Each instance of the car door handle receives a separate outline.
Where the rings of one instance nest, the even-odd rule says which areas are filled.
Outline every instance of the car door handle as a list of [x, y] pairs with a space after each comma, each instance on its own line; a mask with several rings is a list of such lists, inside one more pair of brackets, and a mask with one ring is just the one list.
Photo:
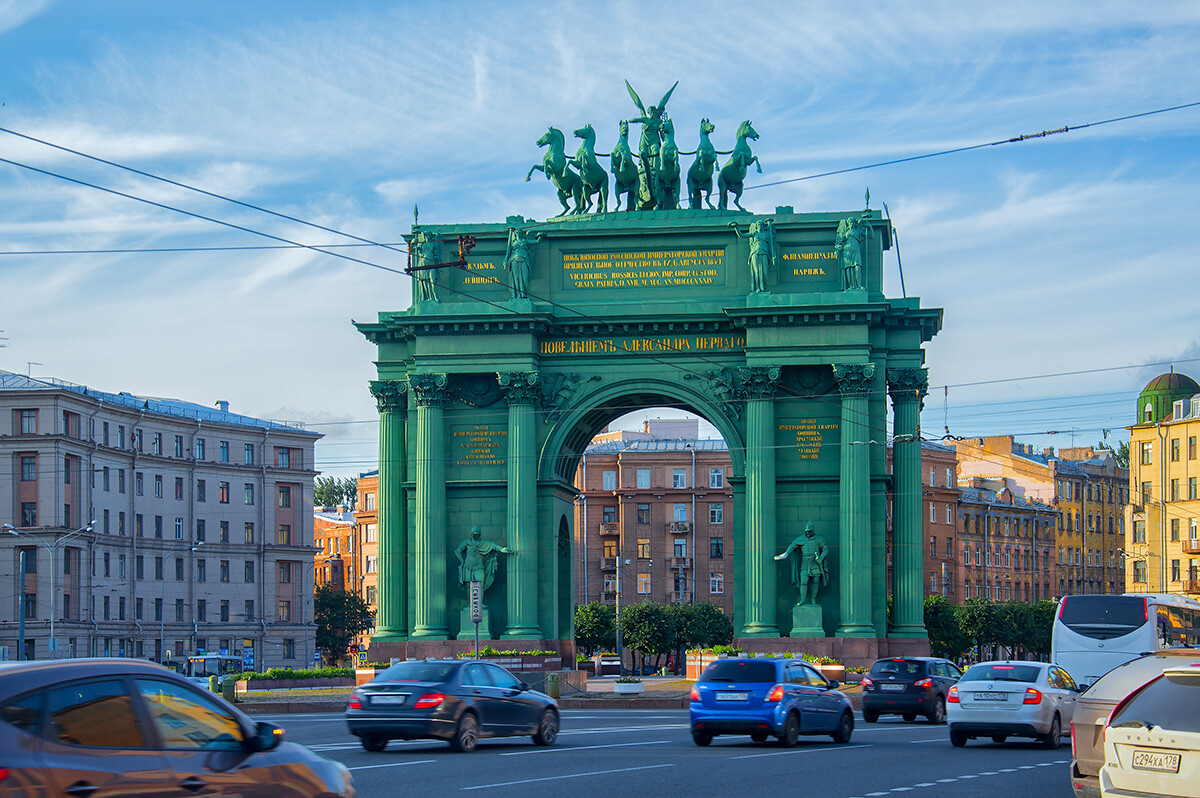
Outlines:
[[97, 786], [84, 781], [79, 781], [64, 790], [67, 794], [81, 798], [86, 798], [94, 793], [98, 788]]
[[192, 792], [196, 792], [203, 789], [207, 786], [206, 782], [195, 776], [191, 776], [183, 780], [180, 784], [181, 787]]

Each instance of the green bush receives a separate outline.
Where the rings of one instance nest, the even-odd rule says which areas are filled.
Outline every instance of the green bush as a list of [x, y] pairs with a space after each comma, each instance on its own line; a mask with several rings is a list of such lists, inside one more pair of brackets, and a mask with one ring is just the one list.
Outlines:
[[328, 668], [297, 670], [290, 668], [271, 668], [264, 672], [245, 672], [237, 675], [237, 680], [254, 681], [293, 679], [297, 680], [348, 677], [353, 678], [355, 674], [354, 668]]
[[[489, 645], [480, 649], [479, 653], [479, 657], [511, 656], [548, 656], [557, 655], [558, 652], [553, 651], [533, 650], [528, 651], [506, 650], [496, 650]], [[457, 658], [464, 659], [473, 659], [475, 655], [473, 651], [460, 653]]]

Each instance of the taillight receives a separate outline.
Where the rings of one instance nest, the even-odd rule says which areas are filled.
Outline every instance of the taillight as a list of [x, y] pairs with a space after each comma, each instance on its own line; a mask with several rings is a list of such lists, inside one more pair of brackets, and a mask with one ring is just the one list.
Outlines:
[[782, 683], [776, 684], [767, 696], [765, 700], [767, 702], [773, 702], [780, 701], [783, 697], [784, 691], [784, 687]]
[[1070, 735], [1071, 745], [1072, 759], [1077, 759], [1076, 750], [1075, 724], [1073, 719], [1070, 723]]
[[690, 701], [695, 702], [699, 702], [700, 698], [697, 687], [693, 686], [690, 691], [689, 696]]
[[947, 697], [947, 703], [960, 703], [958, 688], [957, 686], [952, 686], [949, 691]]
[[925, 688], [932, 687], [933, 683], [931, 678], [925, 678], [925, 679], [915, 682], [914, 687]]
[[441, 693], [425, 693], [414, 703], [414, 708], [418, 709], [431, 708], [437, 707], [445, 700], [446, 696]]
[[360, 696], [356, 693], [352, 692], [352, 693], [349, 699], [348, 708], [353, 709], [362, 709]]
[[1148, 622], [1149, 618], [1148, 599], [1143, 598], [1144, 610], [1144, 620]]
[[1042, 698], [1042, 693], [1034, 688], [1027, 688], [1023, 702], [1025, 704], [1037, 704], [1041, 702]]
[[9, 774], [9, 769], [5, 768], [0, 768], [0, 781], [5, 780]]
[[865, 689], [873, 685], [873, 680], [866, 676], [863, 676], [861, 683], [862, 687]]

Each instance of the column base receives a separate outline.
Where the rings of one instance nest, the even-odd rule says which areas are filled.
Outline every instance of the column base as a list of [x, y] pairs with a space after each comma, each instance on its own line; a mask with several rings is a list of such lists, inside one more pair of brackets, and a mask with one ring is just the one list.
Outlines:
[[835, 634], [836, 637], [877, 637], [877, 633], [875, 629], [872, 625], [860, 624], [846, 624], [838, 628]]
[[381, 642], [405, 642], [410, 638], [404, 629], [384, 629], [378, 629], [371, 637], [372, 642], [376, 641]]
[[928, 636], [928, 632], [923, 625], [909, 624], [898, 625], [889, 630], [887, 636], [890, 637], [918, 637], [923, 638]]
[[751, 623], [742, 628], [740, 635], [742, 637], [780, 637], [780, 632], [776, 626], [762, 623]]
[[510, 639], [540, 639], [544, 637], [539, 627], [531, 626], [510, 626], [503, 634], [503, 638]]
[[409, 638], [411, 640], [444, 640], [448, 639], [448, 630], [444, 627], [435, 627], [418, 625], [414, 629]]

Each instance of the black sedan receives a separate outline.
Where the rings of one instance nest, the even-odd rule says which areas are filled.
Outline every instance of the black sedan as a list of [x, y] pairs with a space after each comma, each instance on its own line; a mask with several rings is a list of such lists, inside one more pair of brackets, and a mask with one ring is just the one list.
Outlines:
[[490, 662], [446, 660], [412, 660], [396, 663], [373, 680], [353, 690], [345, 716], [351, 733], [359, 737], [363, 749], [373, 752], [383, 751], [391, 739], [445, 739], [455, 751], [472, 752], [480, 738], [529, 735], [537, 745], [552, 745], [558, 734], [560, 719], [556, 702], [548, 696], [532, 689], [503, 668]]

